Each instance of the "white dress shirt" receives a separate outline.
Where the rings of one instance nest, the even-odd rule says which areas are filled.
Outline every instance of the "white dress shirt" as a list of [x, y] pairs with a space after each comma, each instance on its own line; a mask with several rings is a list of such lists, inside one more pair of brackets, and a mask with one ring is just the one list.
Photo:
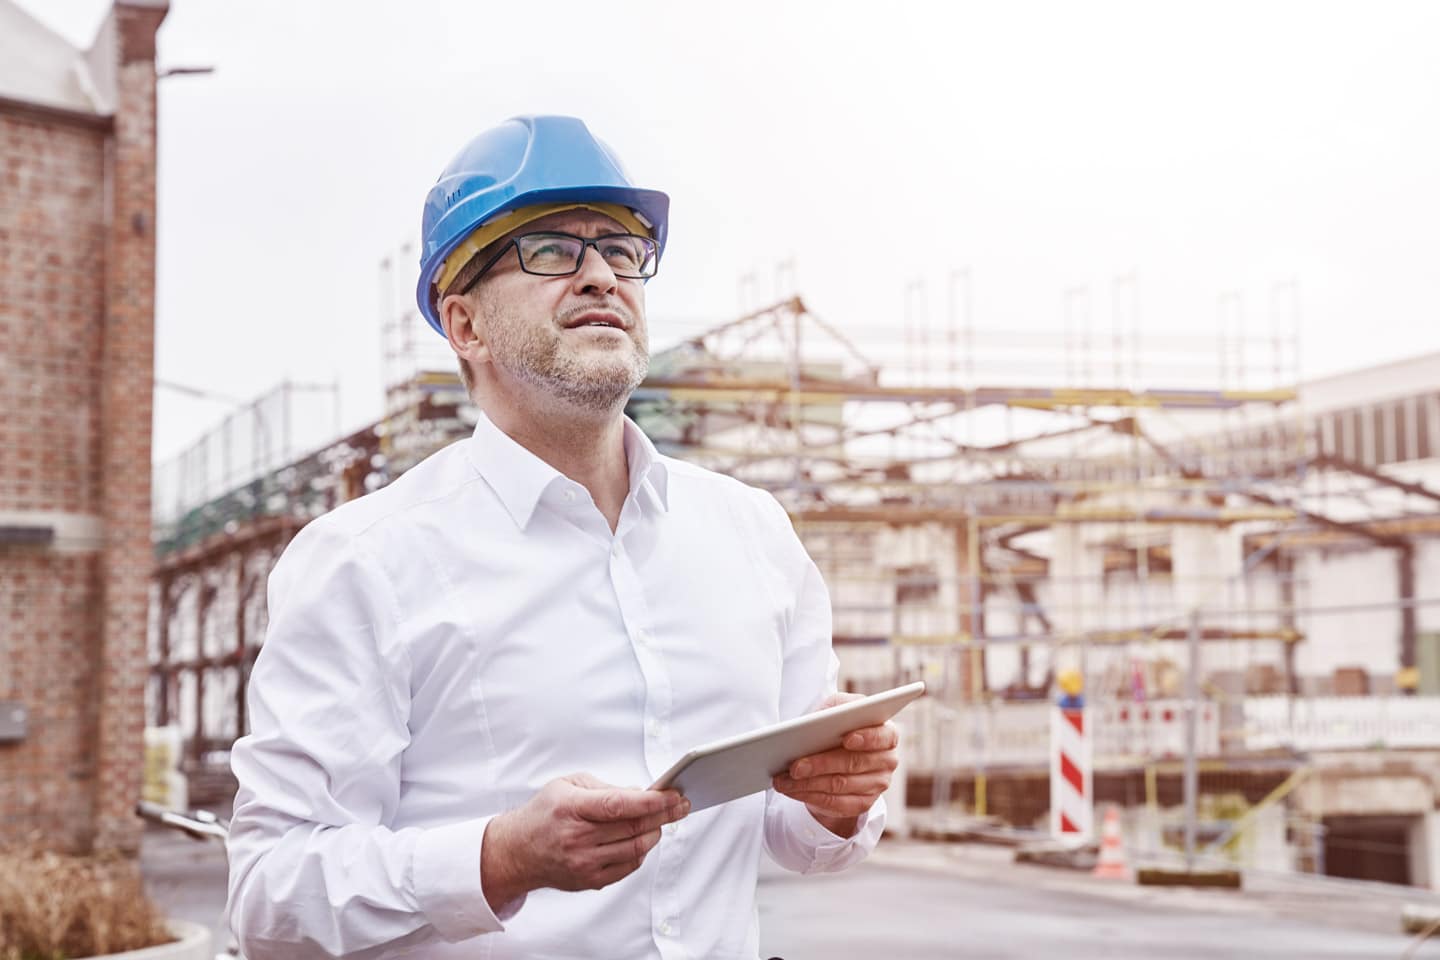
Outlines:
[[762, 846], [783, 868], [808, 873], [843, 869], [872, 850], [884, 826], [883, 800], [871, 808], [850, 840], [830, 834], [799, 803], [770, 790], [693, 814], [669, 828], [636, 873], [599, 891], [570, 892], [542, 889], [494, 913], [482, 893], [478, 865], [489, 818], [520, 805], [556, 776], [585, 771], [612, 785], [645, 787], [691, 747], [808, 712], [836, 685], [828, 593], [776, 500], [732, 479], [659, 454], [632, 422], [624, 422], [630, 487], [614, 534], [586, 490], [518, 445], [482, 416], [472, 437], [438, 452], [388, 486], [309, 523], [284, 553], [269, 581], [270, 626], [249, 687], [251, 733], [235, 744], [231, 760], [239, 782], [230, 841], [229, 920], [249, 960], [319, 956], [465, 958], [745, 958], [757, 958], [756, 877]]

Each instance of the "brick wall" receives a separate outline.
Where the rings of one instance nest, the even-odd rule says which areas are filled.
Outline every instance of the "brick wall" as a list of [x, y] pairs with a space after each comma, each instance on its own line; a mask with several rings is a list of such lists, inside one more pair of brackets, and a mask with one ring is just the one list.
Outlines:
[[106, 292], [101, 385], [101, 509], [106, 541], [101, 557], [102, 642], [97, 690], [100, 715], [96, 748], [96, 848], [137, 851], [140, 822], [132, 815], [142, 776], [145, 684], [148, 674], [146, 640], [150, 575], [154, 558], [151, 540], [151, 439], [153, 398], [156, 147], [155, 35], [166, 13], [165, 6], [116, 4], [118, 45], [117, 103], [111, 168], [112, 202], [105, 280]]
[[[0, 116], [0, 409], [0, 512], [15, 522], [45, 522], [56, 513], [93, 517], [99, 513], [100, 336], [104, 311], [106, 134], [103, 130], [30, 117]], [[67, 537], [50, 548], [0, 546], [0, 699], [19, 700], [29, 709], [29, 738], [18, 745], [0, 745], [0, 841], [27, 841], [34, 835], [68, 850], [88, 846], [93, 826], [94, 665], [100, 649], [98, 543], [70, 542]]]
[[146, 0], [121, 0], [113, 10], [115, 29], [100, 35], [116, 45], [116, 110], [113, 120], [14, 106], [0, 107], [0, 525], [48, 525], [57, 531], [52, 545], [0, 545], [0, 699], [18, 700], [28, 708], [30, 729], [24, 742], [0, 745], [0, 845], [35, 839], [57, 849], [136, 851], [140, 824], [131, 811], [140, 791], [147, 605], [150, 570], [150, 444], [153, 384], [155, 169], [155, 35], [166, 7]]
[[0, 509], [96, 513], [99, 483], [98, 410], [101, 330], [104, 305], [103, 267], [105, 262], [104, 131], [0, 114], [0, 294], [0, 503]]
[[0, 745], [0, 845], [36, 841], [68, 852], [86, 849], [92, 843], [95, 775], [93, 749], [97, 718], [94, 703], [94, 670], [99, 638], [97, 557], [93, 554], [59, 556], [0, 549], [0, 659], [0, 698], [22, 701], [29, 710], [29, 737], [19, 744]]

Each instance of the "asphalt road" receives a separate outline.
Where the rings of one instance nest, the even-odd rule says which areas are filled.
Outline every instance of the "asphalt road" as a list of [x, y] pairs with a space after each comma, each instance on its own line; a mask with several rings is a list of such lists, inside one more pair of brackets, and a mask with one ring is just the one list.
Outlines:
[[[1014, 874], [981, 879], [869, 863], [843, 875], [797, 878], [766, 870], [761, 887], [762, 957], [779, 956], [789, 960], [839, 960], [993, 958], [1122, 958], [1126, 960], [1204, 960], [1211, 958], [1331, 958], [1393, 960], [1401, 956], [1410, 939], [1398, 933], [1347, 929], [1246, 910], [1212, 909], [1193, 891], [1145, 891], [1158, 896], [1138, 898], [1049, 890], [1015, 881]], [[1440, 958], [1440, 945], [1430, 943], [1416, 956]], [[1178, 892], [1175, 903], [1165, 901]]]
[[[760, 879], [762, 958], [778, 956], [787, 960], [931, 960], [959, 958], [1117, 958], [1121, 960], [1208, 960], [1212, 958], [1310, 958], [1314, 960], [1398, 960], [1411, 940], [1399, 932], [1400, 904], [1426, 899], [1426, 892], [1371, 884], [1249, 883], [1244, 893], [1149, 888], [1097, 880], [1070, 871], [1012, 864], [1008, 850], [973, 846], [885, 842], [871, 860], [844, 874], [804, 878], [767, 865]], [[225, 874], [223, 850], [167, 831], [147, 831], [141, 862], [152, 893], [171, 914], [219, 929]], [[1440, 940], [1431, 940], [1414, 956], [1440, 960]]]

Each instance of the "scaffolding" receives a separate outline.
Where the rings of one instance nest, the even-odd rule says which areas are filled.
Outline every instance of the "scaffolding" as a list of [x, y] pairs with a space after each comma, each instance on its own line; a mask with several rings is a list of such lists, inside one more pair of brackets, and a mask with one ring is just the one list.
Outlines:
[[[909, 284], [899, 327], [837, 329], [795, 295], [665, 342], [626, 410], [663, 451], [770, 490], [790, 514], [831, 590], [843, 682], [860, 692], [923, 677], [934, 694], [914, 712], [912, 766], [948, 801], [966, 784], [971, 808], [985, 813], [988, 774], [1034, 766], [1036, 745], [1025, 712], [1043, 704], [1061, 667], [1083, 671], [1091, 704], [1115, 718], [1109, 762], [1153, 799], [1168, 795], [1168, 720], [1194, 673], [1211, 710], [1201, 740], [1211, 758], [1277, 757], [1273, 722], [1266, 741], [1250, 731], [1275, 712], [1248, 714], [1247, 698], [1280, 698], [1291, 722], [1296, 694], [1308, 693], [1294, 663], [1314, 599], [1296, 560], [1318, 550], [1381, 546], [1399, 557], [1402, 668], [1416, 665], [1414, 539], [1440, 533], [1429, 486], [1394, 476], [1387, 460], [1421, 453], [1440, 424], [1433, 397], [1405, 400], [1379, 443], [1347, 413], [1307, 416], [1298, 394], [1300, 343], [1296, 290], [1279, 286], [1265, 333], [1247, 324], [1238, 294], [1217, 299], [1218, 328], [1210, 336], [1142, 336], [1134, 274], [1110, 284], [1111, 324], [1098, 332], [1088, 288], [1063, 291], [1058, 332], [983, 329], [972, 321], [972, 277], [960, 270], [946, 277], [943, 312], [930, 309], [925, 282]], [[469, 433], [477, 417], [455, 375], [416, 345], [438, 343], [411, 308], [395, 309], [388, 270], [381, 270], [386, 413], [377, 421], [177, 511], [187, 519], [159, 541], [151, 716], [184, 724], [193, 765], [201, 766], [245, 727], [241, 691], [264, 628], [262, 578], [289, 537], [313, 516], [389, 482], [431, 452]], [[1293, 734], [1286, 752], [1246, 789], [1263, 797], [1294, 771]], [[1193, 668], [1184, 650], [1192, 613], [1199, 612], [1203, 659]]]
[[[1239, 546], [1245, 536], [1293, 527], [1307, 459], [1294, 384], [1298, 379], [1296, 333], [1264, 338], [1270, 352], [1256, 360], [1254, 339], [1148, 338], [1120, 326], [1103, 342], [1074, 319], [1063, 334], [978, 332], [963, 317], [969, 277], [960, 273], [952, 284], [950, 322], [940, 330], [926, 326], [920, 286], [909, 289], [902, 340], [862, 348], [792, 297], [670, 349], [631, 403], [635, 417], [664, 451], [770, 489], [790, 511], [834, 593], [838, 643], [878, 644], [929, 677], [946, 698], [975, 700], [991, 692], [984, 663], [990, 646], [1018, 644], [1028, 669], [1012, 683], [1017, 692], [1045, 690], [1044, 664], [1030, 664], [1030, 647], [1123, 646], [1165, 637], [1181, 611], [1174, 594], [1171, 531], [1182, 526], [1218, 531]], [[1295, 641], [1295, 629], [1278, 622], [1229, 630], [1237, 639]], [[1132, 579], [1125, 602], [1086, 596], [1103, 580]]]

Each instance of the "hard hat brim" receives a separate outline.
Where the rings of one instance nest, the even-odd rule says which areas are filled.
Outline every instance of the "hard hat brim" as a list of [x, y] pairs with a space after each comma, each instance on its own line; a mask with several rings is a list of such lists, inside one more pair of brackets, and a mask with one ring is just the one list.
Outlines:
[[[424, 254], [426, 268], [417, 279], [416, 300], [428, 324], [444, 336], [444, 330], [438, 315], [438, 293], [433, 288], [440, 266], [454, 249], [460, 245], [474, 228], [515, 209], [536, 204], [566, 202], [599, 202], [620, 204], [634, 211], [650, 224], [657, 247], [657, 263], [663, 256], [668, 228], [669, 196], [661, 191], [630, 187], [629, 186], [564, 186], [524, 191], [495, 208], [493, 196], [477, 198], [473, 205], [462, 202], [449, 210], [438, 226], [448, 222], [468, 223], [469, 230], [452, 230], [454, 236], [444, 245]], [[482, 207], [486, 215], [472, 223], [468, 219], [476, 215], [473, 207]]]

